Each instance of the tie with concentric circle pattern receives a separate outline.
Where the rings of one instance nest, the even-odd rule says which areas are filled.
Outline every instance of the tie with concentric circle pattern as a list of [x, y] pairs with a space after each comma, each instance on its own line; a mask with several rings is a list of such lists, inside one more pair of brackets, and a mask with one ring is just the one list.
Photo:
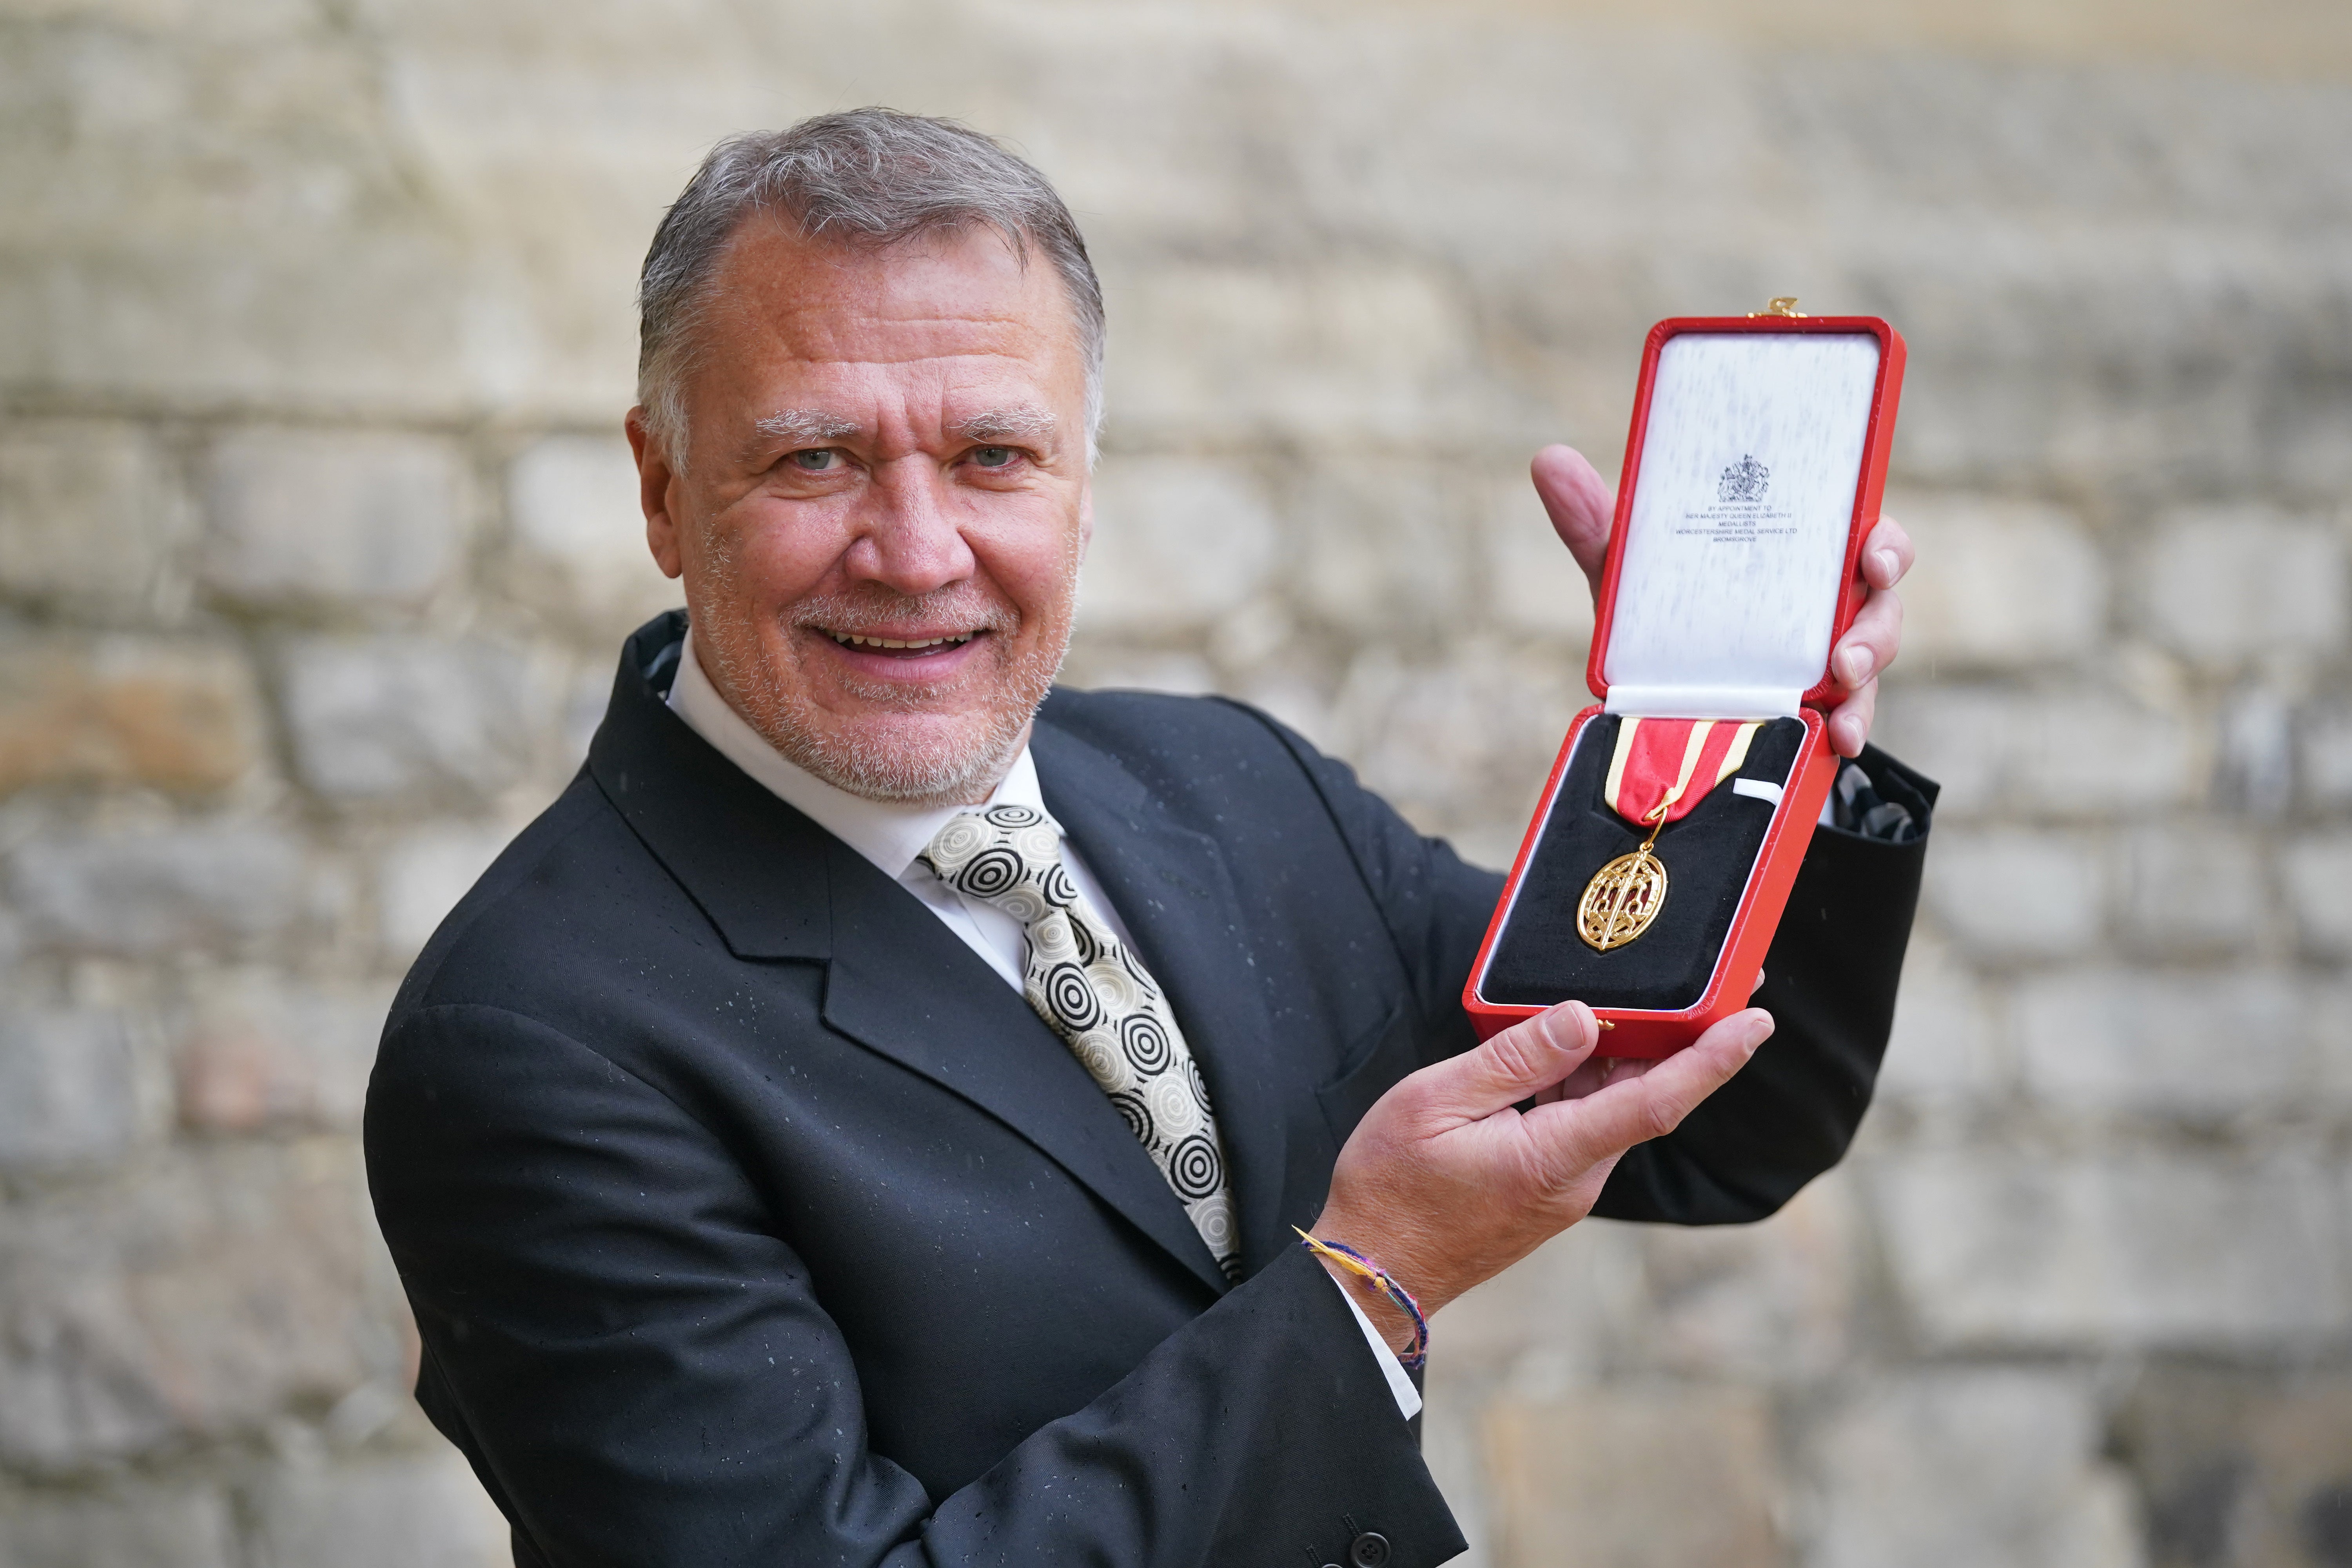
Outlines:
[[959, 815], [940, 829], [919, 858], [951, 888], [1009, 913], [1022, 923], [1027, 939], [1024, 994], [1034, 1010], [1059, 1035], [1108, 1098], [1159, 1168], [1228, 1279], [1239, 1279], [1239, 1259], [1231, 1197], [1207, 1087], [1161, 990], [1140, 962], [1084, 901], [1061, 860], [1061, 831], [1049, 816], [1032, 807], [1006, 805]]

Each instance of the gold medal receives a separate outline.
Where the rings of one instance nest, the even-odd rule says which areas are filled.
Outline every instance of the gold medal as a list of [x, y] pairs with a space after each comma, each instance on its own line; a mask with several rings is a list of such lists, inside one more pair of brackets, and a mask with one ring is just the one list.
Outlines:
[[1591, 879], [1579, 902], [1576, 923], [1581, 941], [1597, 952], [1606, 952], [1638, 939], [1654, 922], [1667, 898], [1669, 876], [1653, 849], [1663, 826], [1686, 814], [1703, 795], [1740, 768], [1760, 722], [1644, 719], [1623, 717], [1602, 790], [1604, 802], [1625, 819], [1648, 827], [1648, 836], [1635, 850], [1609, 861]]
[[1663, 812], [1648, 837], [1635, 851], [1609, 861], [1589, 882], [1577, 907], [1577, 928], [1583, 942], [1599, 952], [1635, 941], [1650, 926], [1664, 905], [1669, 886], [1666, 869], [1652, 852], [1658, 826], [1663, 826]]

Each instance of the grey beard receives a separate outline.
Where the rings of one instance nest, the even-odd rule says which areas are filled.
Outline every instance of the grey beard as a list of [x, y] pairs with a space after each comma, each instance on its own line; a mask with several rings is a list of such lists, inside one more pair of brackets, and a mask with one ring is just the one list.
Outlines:
[[[698, 639], [697, 653], [723, 689], [743, 693], [746, 720], [787, 760], [828, 784], [866, 799], [915, 805], [964, 805], [984, 796], [1009, 767], [1067, 651], [1067, 631], [1060, 642], [1008, 672], [1010, 702], [974, 720], [978, 728], [916, 742], [822, 734], [795, 721], [790, 705], [763, 691], [760, 671], [741, 669], [722, 638]], [[878, 683], [856, 693], [877, 705], [919, 714], [929, 696], [923, 689]], [[1018, 616], [989, 615], [982, 623], [1008, 632], [1018, 628]], [[880, 623], [878, 618], [834, 608], [838, 618], [857, 625]], [[795, 624], [813, 624], [811, 616]]]
[[964, 805], [985, 795], [1007, 771], [1045, 691], [1017, 708], [989, 714], [983, 734], [967, 743], [946, 738], [917, 747], [874, 744], [853, 736], [834, 740], [787, 728], [771, 738], [790, 762], [833, 786], [866, 799], [915, 805]]
[[[824, 783], [863, 798], [903, 804], [964, 805], [984, 796], [1004, 774], [1066, 654], [1078, 562], [1074, 543], [1063, 585], [1060, 640], [1003, 672], [1008, 702], [977, 719], [974, 729], [929, 739], [919, 744], [818, 734], [815, 726], [795, 721], [793, 705], [765, 689], [761, 670], [741, 668], [726, 637], [698, 638], [697, 651], [724, 692], [739, 693], [743, 717], [786, 759]], [[856, 632], [885, 625], [895, 616], [952, 605], [961, 624], [1010, 637], [1022, 626], [1019, 613], [962, 586], [912, 601], [874, 591], [806, 599], [793, 606], [787, 617], [794, 626]], [[923, 689], [877, 683], [856, 693], [879, 706], [919, 714], [930, 696]], [[730, 552], [715, 554], [711, 583], [721, 604], [732, 596], [737, 564]]]

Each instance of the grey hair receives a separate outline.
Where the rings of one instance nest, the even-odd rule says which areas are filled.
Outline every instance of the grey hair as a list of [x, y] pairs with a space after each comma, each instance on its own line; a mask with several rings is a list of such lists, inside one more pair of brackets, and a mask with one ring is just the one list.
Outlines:
[[640, 348], [637, 396], [652, 437], [676, 463], [683, 460], [687, 431], [682, 385], [698, 352], [698, 328], [709, 300], [711, 279], [731, 235], [754, 212], [778, 213], [795, 220], [802, 235], [876, 248], [987, 226], [1000, 234], [1025, 267], [1033, 245], [1051, 261], [1071, 300], [1085, 364], [1087, 457], [1091, 467], [1102, 415], [1102, 368], [1106, 318], [1100, 288], [1077, 225], [1042, 173], [988, 137], [955, 121], [871, 107], [805, 119], [785, 130], [733, 136], [715, 146], [659, 224], [643, 267], [639, 286]]

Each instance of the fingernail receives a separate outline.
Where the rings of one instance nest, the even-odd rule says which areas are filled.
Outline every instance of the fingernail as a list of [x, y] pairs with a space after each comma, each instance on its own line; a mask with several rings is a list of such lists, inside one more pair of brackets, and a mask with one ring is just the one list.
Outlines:
[[1892, 583], [1900, 572], [1900, 558], [1891, 550], [1881, 550], [1874, 552], [1878, 563], [1885, 576]]
[[1751, 1053], [1769, 1038], [1776, 1030], [1776, 1022], [1770, 1014], [1758, 1010], [1758, 1017], [1751, 1026], [1749, 1048]]
[[1846, 683], [1851, 687], [1859, 687], [1868, 677], [1874, 663], [1874, 657], [1867, 647], [1857, 647], [1847, 651], [1843, 658]]

